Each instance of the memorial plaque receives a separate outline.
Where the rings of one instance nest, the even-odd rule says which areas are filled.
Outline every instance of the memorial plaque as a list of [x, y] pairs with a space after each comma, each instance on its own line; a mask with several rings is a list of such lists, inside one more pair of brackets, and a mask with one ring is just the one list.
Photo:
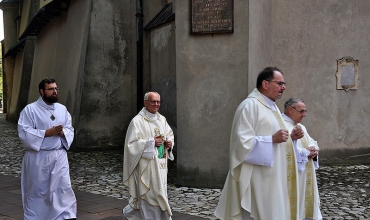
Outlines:
[[337, 89], [339, 90], [343, 90], [347, 91], [352, 90], [350, 89], [356, 90], [358, 85], [358, 80], [359, 76], [358, 69], [358, 65], [359, 61], [354, 59], [353, 58], [348, 56], [337, 60], [337, 71], [336, 75], [337, 79]]
[[233, 33], [234, 31], [233, 22], [234, 24], [233, 11], [233, 0], [191, 0], [191, 34], [197, 34], [220, 33]]

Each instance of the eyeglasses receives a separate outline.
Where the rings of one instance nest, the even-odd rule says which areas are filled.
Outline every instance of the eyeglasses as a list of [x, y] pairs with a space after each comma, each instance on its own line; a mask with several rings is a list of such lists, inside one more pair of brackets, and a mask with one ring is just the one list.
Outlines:
[[294, 107], [294, 106], [290, 106], [301, 114], [306, 113], [307, 113], [307, 110], [299, 110]]
[[152, 104], [160, 104], [161, 102], [162, 101], [148, 100], [144, 100], [150, 102]]
[[56, 87], [57, 88], [50, 88], [44, 90], [53, 91], [54, 90], [59, 91], [60, 89]]
[[280, 87], [285, 86], [286, 86], [286, 82], [280, 81], [266, 80], [269, 82], [276, 82]]

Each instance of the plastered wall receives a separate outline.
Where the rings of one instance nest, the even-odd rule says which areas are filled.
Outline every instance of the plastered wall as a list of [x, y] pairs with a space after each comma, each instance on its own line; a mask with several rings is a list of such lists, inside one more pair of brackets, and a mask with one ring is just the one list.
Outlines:
[[248, 85], [248, 38], [249, 14], [247, 1], [235, 1], [234, 10], [234, 34], [224, 34], [190, 35], [189, 7], [190, 1], [175, 1], [176, 25], [176, 67], [177, 89], [177, 125], [178, 129], [177, 142], [178, 159], [177, 163], [178, 171], [178, 183], [182, 185], [193, 185], [207, 187], [222, 186], [228, 169], [229, 138], [234, 111], [241, 101], [247, 96]]
[[[370, 31], [368, 25], [370, 2], [366, 1], [273, 1], [272, 13], [273, 21], [271, 29], [273, 37], [272, 48], [272, 60], [274, 64], [282, 68], [285, 73], [285, 79], [287, 83], [287, 89], [283, 97], [279, 102], [280, 108], [290, 96], [298, 96], [305, 100], [308, 112], [307, 117], [302, 120], [312, 137], [317, 140], [321, 150], [321, 163], [346, 163], [350, 156], [359, 156], [370, 152], [370, 147], [368, 141], [370, 137], [369, 128], [370, 120], [369, 101], [370, 89], [370, 78], [368, 72], [370, 66], [369, 55], [370, 57], [369, 42]], [[357, 90], [344, 91], [336, 89], [336, 83], [337, 59], [349, 56], [359, 61], [359, 82]]]
[[[325, 164], [348, 163], [348, 159], [369, 154], [369, 92], [370, 80], [367, 73], [370, 66], [368, 45], [370, 33], [368, 26], [370, 4], [366, 1], [321, 1], [317, 0], [257, 1], [234, 0], [234, 33], [190, 35], [190, 0], [174, 0], [175, 21], [144, 33], [144, 91], [155, 90], [161, 94], [163, 103], [160, 110], [167, 118], [176, 134], [176, 143], [178, 184], [199, 187], [222, 187], [229, 167], [229, 140], [232, 121], [236, 108], [255, 86], [257, 74], [266, 66], [276, 66], [283, 70], [287, 88], [282, 98], [276, 102], [281, 110], [285, 101], [292, 96], [297, 96], [305, 100], [308, 112], [303, 121], [312, 137], [318, 141], [320, 148], [320, 163]], [[90, 150], [95, 148], [122, 149], [126, 130], [131, 119], [137, 113], [136, 32], [136, 1], [126, 0], [123, 5], [120, 0], [98, 1], [75, 0], [61, 17], [54, 17], [36, 39], [28, 102], [34, 101], [39, 96], [37, 86], [42, 77], [47, 76], [57, 78], [60, 102], [66, 105], [72, 115], [76, 133], [74, 147]], [[347, 55], [359, 60], [359, 84], [357, 90], [344, 91], [336, 89], [337, 60]], [[144, 26], [162, 9], [166, 1], [149, 1], [144, 1]], [[25, 66], [19, 66], [14, 70], [14, 90], [21, 86], [22, 78], [19, 74]], [[22, 62], [23, 53], [14, 62]], [[21, 93], [15, 90], [14, 94], [19, 97]]]
[[[321, 149], [320, 154], [321, 164], [343, 164], [367, 162], [358, 158], [366, 158], [370, 150], [368, 143], [369, 137], [368, 128], [369, 120], [368, 101], [370, 80], [367, 73], [369, 68], [369, 55], [368, 43], [370, 34], [367, 25], [368, 16], [366, 12], [370, 7], [369, 2], [341, 1], [248, 1], [234, 0], [234, 11], [235, 32], [231, 34], [221, 34], [194, 36], [189, 35], [189, 1], [175, 1], [176, 17], [176, 54], [178, 133], [178, 184], [201, 186], [221, 186], [228, 170], [228, 157], [230, 130], [233, 115], [237, 106], [255, 86], [257, 75], [266, 66], [276, 66], [283, 70], [287, 88], [282, 98], [276, 102], [282, 111], [284, 102], [292, 96], [298, 96], [305, 100], [308, 112], [307, 117], [302, 120], [312, 137], [317, 140]], [[337, 60], [347, 55], [359, 60], [359, 84], [357, 90], [344, 91], [336, 89]]]

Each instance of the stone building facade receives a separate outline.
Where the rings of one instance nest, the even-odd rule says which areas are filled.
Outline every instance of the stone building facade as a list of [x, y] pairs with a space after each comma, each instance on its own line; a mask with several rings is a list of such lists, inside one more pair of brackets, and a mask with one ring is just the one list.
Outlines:
[[[71, 112], [76, 133], [73, 150], [122, 149], [126, 130], [131, 119], [142, 108], [143, 94], [147, 91], [154, 90], [160, 92], [162, 101], [161, 112], [166, 116], [176, 135], [176, 144], [178, 184], [199, 187], [222, 187], [228, 170], [229, 139], [233, 115], [237, 106], [254, 88], [257, 75], [265, 66], [276, 66], [284, 71], [287, 89], [278, 105], [281, 109], [285, 101], [293, 95], [302, 98], [307, 105], [308, 115], [303, 121], [313, 138], [317, 140], [321, 148], [320, 157], [322, 163], [346, 163], [346, 158], [369, 154], [370, 99], [369, 50], [370, 32], [368, 25], [370, 1], [334, 1], [213, 0], [40, 0], [3, 0], [0, 4], [4, 18], [3, 64], [4, 74], [4, 107], [8, 120], [16, 122], [20, 112], [26, 104], [38, 98], [37, 84], [45, 76], [54, 77], [58, 82], [60, 100]], [[232, 4], [232, 32], [192, 34], [192, 7], [197, 3]], [[338, 61], [345, 57], [355, 60], [358, 65], [356, 87], [347, 91], [337, 88]]]

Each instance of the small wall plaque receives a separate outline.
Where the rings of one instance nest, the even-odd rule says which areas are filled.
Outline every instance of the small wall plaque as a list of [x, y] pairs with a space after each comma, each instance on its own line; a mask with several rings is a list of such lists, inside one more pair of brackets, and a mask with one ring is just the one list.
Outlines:
[[337, 70], [336, 74], [337, 80], [337, 89], [340, 90], [345, 90], [346, 92], [350, 90], [351, 89], [356, 90], [357, 88], [359, 75], [358, 72], [358, 60], [355, 60], [351, 57], [344, 57], [342, 58], [337, 60]]
[[219, 33], [234, 33], [233, 20], [233, 0], [191, 0], [191, 34], [196, 34]]

